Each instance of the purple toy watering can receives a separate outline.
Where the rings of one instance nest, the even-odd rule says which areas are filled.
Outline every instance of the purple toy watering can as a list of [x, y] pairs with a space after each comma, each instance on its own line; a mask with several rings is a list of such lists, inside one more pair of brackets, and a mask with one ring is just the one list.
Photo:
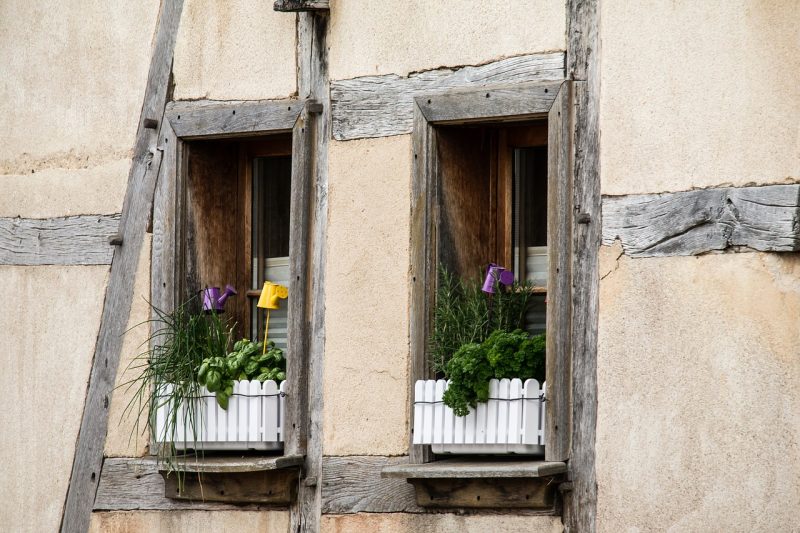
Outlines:
[[203, 290], [203, 311], [208, 312], [214, 311], [218, 313], [224, 312], [224, 307], [228, 298], [237, 294], [236, 290], [230, 285], [226, 285], [224, 293], [220, 294], [221, 289], [218, 287], [208, 287]]
[[508, 287], [514, 283], [514, 275], [512, 271], [508, 270], [503, 267], [493, 263], [488, 266], [485, 279], [483, 284], [482, 291], [488, 294], [495, 294], [495, 282], [497, 282]]

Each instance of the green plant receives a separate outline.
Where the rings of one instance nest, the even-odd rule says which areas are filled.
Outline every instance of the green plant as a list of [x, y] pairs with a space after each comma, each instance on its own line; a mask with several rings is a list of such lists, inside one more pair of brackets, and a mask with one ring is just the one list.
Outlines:
[[433, 327], [430, 338], [429, 349], [429, 358], [432, 369], [437, 375], [444, 375], [450, 358], [463, 346], [472, 343], [483, 343], [495, 330], [512, 331], [524, 328], [526, 315], [533, 301], [533, 284], [526, 282], [518, 283], [506, 288], [497, 287], [494, 295], [490, 297], [482, 291], [482, 279], [462, 280], [442, 267], [439, 271], [439, 277], [434, 308]]
[[263, 343], [251, 341], [247, 339], [241, 339], [234, 344], [233, 350], [224, 357], [215, 356], [204, 359], [201, 364], [198, 371], [198, 381], [211, 392], [215, 393], [217, 402], [223, 409], [227, 409], [229, 399], [233, 392], [233, 381], [240, 380], [257, 380], [262, 382], [268, 380], [283, 381], [286, 376], [286, 360], [281, 349], [276, 347], [273, 341], [268, 342], [266, 353], [263, 353]]
[[444, 376], [451, 381], [443, 397], [444, 404], [451, 407], [457, 416], [464, 416], [480, 402], [486, 402], [489, 398], [489, 379], [518, 378], [524, 380], [533, 378], [543, 382], [545, 370], [545, 335], [531, 336], [522, 330], [518, 329], [513, 331], [495, 330], [483, 343], [468, 343], [461, 346], [447, 363]]

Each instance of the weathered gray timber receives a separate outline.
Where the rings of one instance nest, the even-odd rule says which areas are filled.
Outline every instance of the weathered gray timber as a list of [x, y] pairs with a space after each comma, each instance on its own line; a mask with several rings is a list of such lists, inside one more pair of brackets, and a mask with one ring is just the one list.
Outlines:
[[744, 247], [740, 251], [792, 252], [800, 250], [800, 184], [734, 188], [717, 188], [661, 194], [635, 195], [603, 198], [602, 206], [603, 220], [603, 244], [609, 245], [619, 238], [626, 254], [635, 257], [646, 257], [699, 254], [731, 247]]
[[538, 510], [544, 514], [555, 514], [555, 498], [557, 482], [541, 478], [449, 478], [412, 478], [407, 481], [414, 486], [418, 505], [426, 508], [441, 509], [475, 509], [484, 510], [489, 509]]
[[[300, 485], [296, 504], [292, 506], [290, 531], [295, 532], [319, 532], [321, 511], [321, 492], [323, 440], [322, 429], [323, 360], [325, 347], [325, 319], [324, 315], [325, 287], [325, 263], [327, 223], [328, 163], [328, 140], [331, 136], [327, 38], [329, 25], [328, 11], [311, 11], [298, 13], [298, 90], [300, 97], [315, 101], [314, 109], [310, 109], [306, 127], [311, 129], [309, 155], [313, 177], [310, 188], [308, 242], [310, 259], [304, 291], [308, 302], [303, 320], [308, 320], [307, 367], [307, 381], [300, 381], [297, 386], [304, 386], [307, 397], [306, 418], [300, 421], [307, 425], [299, 430], [306, 436], [304, 474], [305, 478]], [[298, 379], [289, 375], [290, 380]]]
[[295, 99], [286, 100], [250, 101], [180, 101], [170, 102], [167, 106], [167, 116], [176, 136], [187, 140], [200, 137], [208, 138], [223, 136], [248, 135], [264, 131], [291, 131], [304, 103]]
[[402, 479], [382, 477], [381, 471], [384, 467], [406, 463], [409, 459], [405, 457], [374, 457], [351, 456], [347, 457], [327, 457], [323, 459], [322, 499], [321, 510], [323, 514], [337, 514], [367, 512], [424, 512], [416, 503], [414, 488]]
[[574, 212], [572, 282], [572, 425], [570, 467], [573, 489], [564, 493], [564, 521], [568, 533], [593, 533], [596, 529], [597, 487], [595, 467], [595, 454], [597, 407], [597, 343], [599, 287], [599, 249], [601, 242], [601, 211], [599, 145], [600, 139], [598, 121], [599, 112], [600, 82], [597, 54], [599, 47], [599, 12], [597, 0], [567, 0], [568, 77], [574, 81], [574, 141], [573, 206]]
[[303, 464], [303, 457], [299, 455], [255, 456], [232, 457], [227, 455], [180, 460], [176, 461], [176, 468], [184, 472], [201, 473], [228, 473], [261, 472], [285, 469], [299, 466]]
[[198, 510], [257, 510], [264, 507], [256, 505], [234, 505], [212, 502], [176, 500], [165, 497], [165, 480], [159, 472], [156, 458], [107, 458], [104, 462], [93, 510], [98, 511], [139, 510], [181, 510], [185, 509]]
[[574, 213], [572, 208], [573, 180], [573, 155], [574, 133], [572, 125], [573, 97], [573, 82], [564, 82], [548, 116], [548, 230], [549, 256], [547, 322], [548, 334], [546, 338], [547, 350], [546, 378], [547, 382], [546, 440], [545, 453], [546, 459], [552, 461], [566, 461], [570, 454], [571, 416], [571, 398], [572, 316], [572, 238]]
[[415, 98], [416, 104], [428, 121], [441, 124], [482, 121], [513, 116], [516, 121], [547, 113], [551, 107], [561, 84], [560, 82], [523, 84], [507, 87], [496, 87], [480, 89], [468, 89], [453, 91], [438, 95], [423, 95]]
[[524, 478], [553, 476], [567, 472], [567, 466], [565, 462], [533, 460], [522, 460], [518, 459], [510, 460], [501, 459], [497, 460], [481, 460], [448, 459], [425, 464], [400, 464], [384, 467], [381, 472], [384, 477], [429, 479], [430, 478], [460, 478], [464, 479], [483, 478]]
[[564, 79], [565, 60], [563, 52], [529, 55], [509, 58], [479, 66], [470, 66], [452, 69], [448, 68], [415, 73], [407, 77], [392, 75], [361, 77], [331, 83], [332, 126], [334, 139], [340, 140], [397, 135], [411, 132], [414, 118], [414, 98], [423, 95], [428, 96], [462, 88], [490, 87], [533, 82], [560, 81]]
[[273, 7], [275, 11], [288, 12], [312, 11], [323, 10], [329, 10], [329, 0], [275, 0]]
[[61, 531], [67, 533], [87, 531], [103, 463], [103, 455], [108, 423], [108, 407], [117, 374], [123, 334], [129, 319], [134, 280], [143, 239], [150, 217], [156, 180], [161, 160], [161, 152], [158, 148], [160, 132], [143, 126], [144, 119], [154, 119], [162, 124], [168, 90], [175, 40], [183, 4], [182, 0], [174, 0], [161, 3], [148, 78], [119, 227], [124, 243], [115, 249], [92, 365], [82, 419], [75, 447], [75, 454], [61, 524]]
[[120, 214], [108, 215], [83, 215], [42, 219], [0, 218], [0, 265], [110, 265], [115, 248], [109, 243], [109, 238], [117, 233], [120, 220]]

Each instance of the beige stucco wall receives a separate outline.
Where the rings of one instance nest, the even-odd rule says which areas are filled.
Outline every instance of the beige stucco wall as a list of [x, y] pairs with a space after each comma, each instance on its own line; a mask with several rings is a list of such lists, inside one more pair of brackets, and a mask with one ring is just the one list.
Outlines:
[[159, 512], [152, 511], [116, 512], [93, 513], [89, 533], [146, 533], [197, 532], [242, 532], [287, 533], [289, 529], [289, 512], [277, 511], [181, 511]]
[[488, 2], [483, 0], [409, 0], [388, 2], [384, 0], [331, 0], [330, 77], [334, 80], [370, 75], [393, 73], [401, 75], [442, 66], [455, 66], [482, 63], [508, 56], [565, 49], [565, 5], [563, 0], [505, 0]]
[[0, 412], [0, 518], [0, 531], [57, 531], [69, 479], [94, 346], [98, 330], [108, 269], [104, 266], [65, 267], [61, 266], [20, 267], [2, 266], [0, 270], [0, 282], [9, 294], [9, 305], [0, 318], [0, 329], [4, 337], [0, 388], [3, 392], [4, 407]]
[[202, 99], [230, 100], [265, 99], [288, 97], [296, 92], [296, 15], [292, 13], [281, 13], [273, 10], [273, 3], [260, 0], [185, 0], [177, 39], [173, 69], [175, 81], [175, 99]]
[[159, 4], [158, 0], [106, 2], [98, 0], [64, 2], [50, 0], [42, 2], [13, 1], [0, 3], [0, 63], [3, 73], [0, 85], [0, 114], [3, 123], [0, 146], [0, 216], [52, 216], [81, 213], [114, 212], [120, 210], [122, 197], [117, 188], [125, 179], [147, 78], [153, 33]]
[[150, 324], [145, 322], [149, 319], [150, 308], [148, 303], [151, 299], [150, 294], [150, 264], [152, 235], [147, 234], [142, 245], [131, 298], [131, 310], [122, 345], [119, 366], [114, 390], [111, 397], [108, 416], [108, 427], [104, 453], [109, 457], [120, 456], [120, 457], [143, 456], [148, 452], [149, 433], [147, 429], [147, 410], [143, 411], [140, 416], [135, 416], [140, 410], [139, 402], [135, 399], [138, 383], [132, 387], [128, 385], [130, 381], [138, 377], [141, 372], [142, 359], [138, 358], [148, 346], [147, 342], [150, 332]]
[[408, 310], [411, 150], [410, 135], [386, 138], [341, 142], [332, 141], [329, 150], [329, 208], [325, 302], [326, 324], [326, 344], [324, 374], [324, 454], [329, 455], [351, 455], [356, 454], [389, 455], [406, 453], [409, 409], [408, 372]]
[[320, 529], [321, 533], [483, 533], [490, 532], [519, 533], [561, 533], [563, 527], [560, 517], [532, 516], [462, 516], [451, 514], [432, 514], [426, 515], [399, 513], [376, 514], [361, 513], [350, 515], [323, 515]]
[[671, 191], [725, 184], [768, 183], [800, 180], [800, 85], [796, 74], [800, 69], [800, 10], [795, 0], [740, 0], [705, 2], [657, 0], [642, 2], [601, 2], [601, 99], [600, 103], [602, 194], [624, 194]]
[[619, 248], [604, 247], [602, 253], [599, 338], [597, 450], [598, 518], [599, 531], [698, 531], [713, 523], [716, 531], [789, 531], [796, 527], [800, 505], [800, 326], [800, 256], [757, 253], [647, 259], [619, 258]]

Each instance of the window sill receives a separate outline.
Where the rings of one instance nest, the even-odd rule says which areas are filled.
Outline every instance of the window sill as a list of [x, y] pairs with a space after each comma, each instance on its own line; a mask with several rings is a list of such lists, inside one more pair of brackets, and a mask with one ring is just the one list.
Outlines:
[[[175, 472], [168, 473], [163, 465], [158, 469], [165, 481], [165, 496], [170, 499], [235, 503], [253, 503], [283, 505], [292, 503], [296, 497], [297, 484], [304, 459], [300, 454], [284, 456], [238, 457], [220, 457], [194, 458], [186, 462], [177, 463], [180, 474]], [[178, 478], [179, 474], [183, 485], [179, 489]]]
[[501, 459], [489, 459], [473, 460], [451, 459], [422, 464], [404, 464], [387, 466], [382, 469], [381, 477], [404, 478], [415, 487], [417, 504], [422, 507], [437, 508], [507, 508], [552, 509], [555, 504], [555, 493], [563, 474], [567, 472], [566, 463], [535, 460], [521, 460], [516, 458], [511, 460]]

